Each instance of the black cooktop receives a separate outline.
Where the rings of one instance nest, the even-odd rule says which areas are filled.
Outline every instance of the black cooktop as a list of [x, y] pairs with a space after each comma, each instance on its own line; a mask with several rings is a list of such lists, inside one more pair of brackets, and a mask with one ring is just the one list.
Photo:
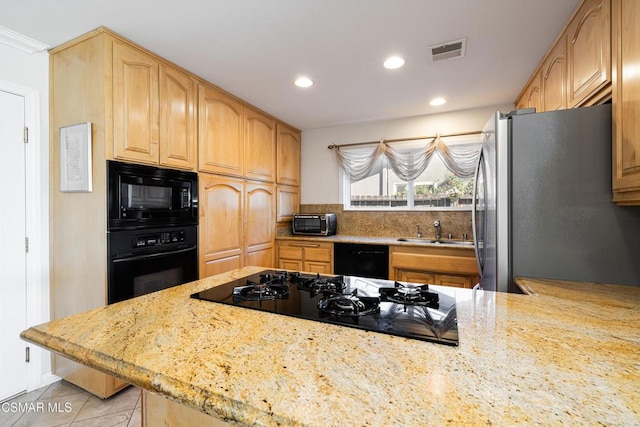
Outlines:
[[453, 288], [350, 276], [329, 276], [270, 270], [264, 271], [193, 294], [193, 298], [297, 317], [448, 345], [458, 345], [458, 335], [455, 297]]

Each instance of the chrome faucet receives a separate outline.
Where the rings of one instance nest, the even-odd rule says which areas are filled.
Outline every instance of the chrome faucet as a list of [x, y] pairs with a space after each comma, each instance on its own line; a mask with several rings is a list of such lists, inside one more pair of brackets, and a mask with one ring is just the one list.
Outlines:
[[420, 230], [420, 225], [418, 224], [416, 224], [417, 230], [417, 238], [421, 238], [422, 236], [422, 234]]
[[433, 223], [433, 224], [436, 229], [436, 234], [435, 239], [439, 241], [441, 238], [441, 224], [439, 220], [435, 220]]

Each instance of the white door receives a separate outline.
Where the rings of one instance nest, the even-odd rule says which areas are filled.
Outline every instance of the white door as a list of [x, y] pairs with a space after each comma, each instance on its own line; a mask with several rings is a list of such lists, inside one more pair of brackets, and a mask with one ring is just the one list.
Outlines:
[[25, 150], [24, 137], [25, 115], [25, 102], [24, 97], [0, 91], [0, 198], [1, 202], [0, 207], [0, 349], [0, 401], [26, 390], [27, 380], [27, 364], [25, 360], [26, 343], [19, 338], [19, 333], [26, 328], [26, 258], [25, 245], [26, 229]]

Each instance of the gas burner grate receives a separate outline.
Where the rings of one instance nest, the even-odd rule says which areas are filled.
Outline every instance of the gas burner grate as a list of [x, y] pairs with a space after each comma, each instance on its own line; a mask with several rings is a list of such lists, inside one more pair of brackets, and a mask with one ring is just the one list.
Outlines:
[[321, 294], [341, 294], [345, 291], [346, 287], [343, 276], [327, 277], [318, 274], [314, 277], [308, 277], [298, 274], [292, 273], [292, 279], [297, 285], [299, 289], [310, 292], [312, 295]]
[[258, 283], [247, 280], [247, 286], [234, 287], [233, 292], [233, 298], [242, 301], [262, 301], [278, 299], [283, 299], [289, 296], [288, 295], [289, 289], [287, 284], [268, 283]]
[[394, 288], [380, 288], [379, 291], [381, 301], [387, 302], [391, 302], [404, 305], [406, 311], [406, 306], [410, 306], [414, 305], [421, 306], [425, 306], [433, 308], [438, 308], [439, 304], [439, 298], [438, 293], [429, 291], [428, 285], [404, 284], [395, 280]]
[[335, 294], [327, 296], [318, 302], [318, 308], [322, 313], [337, 317], [358, 317], [373, 314], [379, 312], [379, 305], [380, 299], [376, 297], [361, 297], [357, 295], [357, 289], [350, 294]]

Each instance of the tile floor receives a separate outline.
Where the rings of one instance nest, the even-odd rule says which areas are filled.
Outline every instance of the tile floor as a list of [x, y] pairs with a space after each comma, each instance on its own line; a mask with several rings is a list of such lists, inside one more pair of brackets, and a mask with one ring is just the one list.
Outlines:
[[0, 404], [0, 427], [52, 427], [56, 426], [85, 427], [93, 426], [106, 427], [141, 427], [141, 392], [139, 388], [131, 386], [108, 399], [102, 400], [63, 380], [60, 380], [50, 385], [25, 394]]

